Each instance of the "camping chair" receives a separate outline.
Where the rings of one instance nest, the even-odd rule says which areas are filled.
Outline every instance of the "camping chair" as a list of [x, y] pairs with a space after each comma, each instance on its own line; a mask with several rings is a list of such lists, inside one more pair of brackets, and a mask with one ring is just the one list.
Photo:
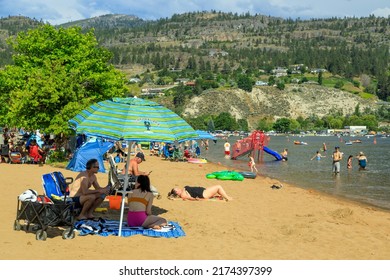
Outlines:
[[[114, 159], [112, 155], [111, 154], [108, 158], [109, 166], [109, 171], [108, 182], [111, 187], [110, 194], [116, 193], [118, 191], [123, 191], [124, 185], [124, 175], [122, 174], [118, 174], [117, 170], [117, 166]], [[131, 175], [129, 175], [129, 183], [127, 191], [129, 191], [134, 188], [135, 184], [135, 177]]]
[[178, 147], [174, 147], [174, 150], [172, 159], [175, 161], [182, 161], [184, 160], [184, 156], [182, 152]]
[[[112, 185], [111, 186], [110, 194], [114, 194], [118, 192], [123, 192], [124, 186], [124, 175], [122, 174], [118, 174], [116, 165], [114, 159], [112, 155], [111, 154], [108, 158], [110, 168], [109, 169], [108, 184]], [[128, 187], [126, 191], [129, 192], [133, 189], [135, 188], [136, 177], [132, 175], [128, 175], [129, 177], [129, 182]], [[160, 194], [155, 187], [151, 185], [151, 190], [153, 194], [157, 199], [161, 199], [161, 195]]]

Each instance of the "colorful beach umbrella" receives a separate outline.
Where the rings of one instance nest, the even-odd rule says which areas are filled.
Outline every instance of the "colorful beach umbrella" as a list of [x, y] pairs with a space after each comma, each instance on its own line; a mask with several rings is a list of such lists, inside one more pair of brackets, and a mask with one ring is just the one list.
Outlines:
[[198, 135], [199, 139], [206, 139], [217, 140], [217, 137], [216, 137], [208, 132], [206, 131], [200, 130], [196, 130], [196, 132]]
[[[149, 142], [153, 141], [162, 142], [170, 142], [190, 140], [199, 137], [195, 130], [177, 114], [165, 107], [155, 102], [150, 101], [138, 98], [112, 98], [92, 105], [86, 109], [69, 121], [69, 125], [78, 133], [118, 141], [128, 141], [128, 146], [127, 167], [130, 160], [131, 141], [144, 141]], [[118, 235], [121, 236], [124, 206], [124, 196], [123, 194], [122, 198], [119, 231]], [[128, 186], [128, 171], [126, 167], [125, 184], [123, 193], [125, 194]]]
[[97, 103], [84, 110], [69, 122], [71, 127], [77, 131], [77, 133], [81, 133], [91, 136], [101, 137], [114, 140], [139, 141], [143, 141], [147, 142], [156, 141], [171, 142], [192, 139], [199, 136], [195, 130], [177, 114], [158, 103], [138, 98], [113, 98], [112, 100], [108, 100]]

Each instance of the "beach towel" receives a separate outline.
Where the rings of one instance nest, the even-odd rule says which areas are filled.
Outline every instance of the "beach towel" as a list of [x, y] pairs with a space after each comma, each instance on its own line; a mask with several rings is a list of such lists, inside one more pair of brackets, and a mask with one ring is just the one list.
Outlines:
[[[108, 220], [100, 218], [97, 220], [85, 220], [77, 221], [74, 226], [77, 231], [79, 232], [79, 236], [82, 236], [92, 234], [96, 234], [102, 236], [108, 236], [113, 235], [117, 236], [119, 231], [119, 221], [115, 220]], [[175, 238], [185, 236], [184, 232], [178, 223], [169, 221], [167, 226], [162, 227], [162, 229], [158, 230], [151, 229], [147, 229], [140, 227], [128, 227], [126, 222], [123, 222], [121, 235], [124, 237], [127, 237], [135, 235], [142, 235], [152, 237], [156, 237]]]

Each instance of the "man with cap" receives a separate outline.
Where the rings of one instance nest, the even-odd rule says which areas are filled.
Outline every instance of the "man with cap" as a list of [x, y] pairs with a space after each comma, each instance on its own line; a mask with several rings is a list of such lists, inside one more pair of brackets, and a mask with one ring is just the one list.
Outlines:
[[335, 149], [335, 150], [332, 155], [333, 161], [332, 165], [332, 169], [333, 173], [337, 174], [340, 173], [340, 162], [342, 159], [342, 153], [340, 151], [340, 147], [336, 146]]
[[[130, 160], [130, 162], [128, 170], [128, 174], [133, 176], [136, 177], [140, 175], [148, 175], [152, 172], [143, 172], [139, 170], [139, 164], [141, 164], [144, 160], [145, 162], [145, 157], [143, 153], [142, 152], [138, 152], [133, 159]], [[122, 174], [125, 174], [126, 170], [126, 165], [125, 167], [122, 171]]]

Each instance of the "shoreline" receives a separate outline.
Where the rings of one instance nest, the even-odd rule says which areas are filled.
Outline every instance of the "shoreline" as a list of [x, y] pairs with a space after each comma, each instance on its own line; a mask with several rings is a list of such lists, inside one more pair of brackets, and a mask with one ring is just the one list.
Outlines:
[[[390, 213], [390, 208], [383, 207], [373, 204], [368, 203], [370, 202], [365, 202], [357, 200], [344, 196], [335, 194], [331, 194], [324, 191], [319, 190], [312, 188], [308, 188], [292, 183], [288, 183], [277, 178], [260, 174], [257, 174], [257, 177], [261, 177], [263, 179], [268, 179], [283, 183], [283, 185], [287, 185], [291, 187], [297, 188], [315, 193], [315, 192], [319, 194], [320, 195], [326, 196], [330, 198], [334, 198], [342, 200], [346, 202], [354, 203], [362, 207], [369, 207], [378, 210]], [[247, 171], [249, 170], [239, 169], [233, 169], [226, 165], [220, 164], [220, 165], [226, 167], [227, 170], [236, 171], [240, 172], [243, 171]], [[218, 166], [219, 164], [214, 162], [207, 159], [208, 163], [213, 164]]]
[[[253, 179], [244, 179], [244, 181], [223, 181], [205, 178], [208, 173], [230, 169], [216, 163], [198, 164], [165, 161], [158, 157], [147, 156], [145, 161], [140, 166], [140, 170], [145, 171], [153, 170], [151, 181], [161, 193], [163, 199], [154, 201], [153, 213], [180, 224], [187, 236], [176, 238], [153, 238], [140, 236], [124, 237], [111, 236], [103, 237], [97, 235], [77, 236], [70, 240], [63, 240], [56, 227], [50, 231], [46, 241], [36, 241], [34, 232], [14, 231], [12, 226], [15, 219], [17, 196], [28, 188], [34, 188], [42, 195], [41, 175], [49, 172], [60, 171], [66, 176], [75, 177], [78, 173], [50, 166], [0, 164], [1, 174], [1, 185], [4, 195], [3, 202], [5, 211], [1, 218], [4, 226], [0, 231], [2, 238], [0, 249], [3, 253], [1, 259], [22, 260], [36, 259], [40, 260], [53, 259], [83, 259], [193, 260], [247, 260], [251, 259], [300, 260], [334, 260], [390, 259], [390, 212], [385, 210], [355, 202], [283, 182], [283, 188], [274, 190], [269, 187], [280, 180], [260, 175]], [[210, 186], [220, 183], [234, 201], [197, 201], [167, 200], [166, 195], [172, 187], [183, 187], [187, 185]], [[109, 210], [105, 213], [94, 213], [98, 216], [119, 220], [119, 210]], [[101, 185], [107, 184], [108, 173], [97, 173], [98, 179]], [[108, 207], [108, 202], [104, 202], [104, 207]]]

